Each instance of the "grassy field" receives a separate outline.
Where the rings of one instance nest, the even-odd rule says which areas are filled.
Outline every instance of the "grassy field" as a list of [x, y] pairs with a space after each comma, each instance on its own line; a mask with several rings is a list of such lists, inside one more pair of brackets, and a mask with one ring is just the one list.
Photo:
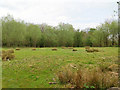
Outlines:
[[[69, 64], [76, 65], [87, 68], [92, 67], [96, 67], [101, 63], [104, 61], [110, 65], [117, 63], [118, 55], [118, 48], [116, 47], [102, 47], [96, 48], [100, 50], [100, 52], [89, 53], [85, 51], [85, 48], [81, 47], [83, 48], [74, 48], [78, 50], [73, 52], [72, 49], [68, 49], [56, 48], [59, 50], [55, 51], [50, 50], [53, 48], [37, 48], [36, 51], [32, 51], [32, 48], [21, 48], [21, 50], [17, 51], [15, 51], [15, 59], [14, 59], [10, 61], [3, 61], [2, 64], [2, 72], [3, 70], [2, 77], [2, 87], [5, 88], [63, 88], [66, 86], [63, 84], [61, 84], [57, 78], [56, 73], [63, 67]], [[54, 81], [58, 83], [56, 84], [49, 84], [49, 82], [53, 82]], [[9, 49], [11, 48], [2, 48], [5, 50]]]

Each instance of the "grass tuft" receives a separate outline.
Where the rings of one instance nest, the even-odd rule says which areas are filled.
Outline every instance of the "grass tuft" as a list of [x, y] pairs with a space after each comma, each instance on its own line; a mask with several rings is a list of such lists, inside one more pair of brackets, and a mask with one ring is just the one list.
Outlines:
[[53, 48], [52, 51], [57, 51], [57, 48]]
[[73, 51], [77, 51], [77, 49], [73, 49]]
[[15, 51], [11, 49], [11, 50], [4, 51], [3, 49], [2, 54], [2, 60], [5, 61], [10, 60], [15, 58], [15, 55], [13, 54], [14, 52]]
[[16, 50], [20, 50], [20, 48], [16, 48]]
[[37, 48], [32, 48], [33, 51], [37, 50], [35, 49]]
[[75, 72], [70, 69], [69, 68], [69, 67], [64, 70], [65, 71], [60, 72], [57, 74], [60, 82], [63, 83], [69, 83], [75, 86], [75, 88], [85, 88], [85, 85], [89, 86], [87, 87], [92, 87], [92, 86], [96, 88], [104, 88], [117, 87], [118, 85], [118, 74], [114, 73], [112, 73], [109, 71], [103, 72], [100, 67], [98, 67], [94, 69], [89, 69], [91, 70], [84, 68], [80, 68]]

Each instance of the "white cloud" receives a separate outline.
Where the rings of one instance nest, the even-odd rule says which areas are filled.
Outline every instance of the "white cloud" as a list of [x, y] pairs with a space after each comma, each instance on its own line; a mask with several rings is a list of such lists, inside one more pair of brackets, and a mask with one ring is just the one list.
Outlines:
[[116, 5], [117, 0], [0, 0], [0, 17], [7, 15], [8, 13], [12, 15], [16, 18], [19, 18], [26, 21], [27, 22], [35, 23], [39, 24], [43, 23], [47, 23], [47, 24], [55, 26], [56, 25], [60, 22], [63, 22], [72, 24], [76, 29], [79, 28], [94, 27], [105, 20], [107, 18], [113, 15], [113, 10], [115, 9], [116, 11], [117, 7], [117, 3]]

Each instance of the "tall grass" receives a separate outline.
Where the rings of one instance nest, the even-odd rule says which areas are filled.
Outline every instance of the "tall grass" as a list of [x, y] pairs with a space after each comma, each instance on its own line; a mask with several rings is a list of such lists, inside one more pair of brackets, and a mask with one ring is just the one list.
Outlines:
[[69, 68], [71, 67], [66, 67], [65, 69], [57, 74], [58, 76], [59, 81], [62, 83], [69, 83], [75, 86], [73, 87], [76, 88], [85, 88], [85, 84], [86, 85], [90, 88], [92, 86], [95, 88], [104, 88], [117, 87], [118, 85], [118, 76], [115, 72], [107, 71], [103, 70], [103, 68], [99, 67], [93, 69], [79, 68], [79, 69], [75, 71], [71, 69]]

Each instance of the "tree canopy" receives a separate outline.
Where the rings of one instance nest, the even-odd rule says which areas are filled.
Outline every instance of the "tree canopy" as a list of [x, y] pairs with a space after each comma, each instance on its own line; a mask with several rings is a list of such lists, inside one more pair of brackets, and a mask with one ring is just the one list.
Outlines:
[[2, 23], [2, 44], [3, 46], [12, 47], [50, 47], [61, 47], [59, 46], [73, 47], [92, 46], [104, 47], [111, 46], [118, 46], [118, 24], [117, 20], [107, 21], [95, 28], [89, 28], [89, 30], [88, 31], [82, 30], [78, 30], [80, 29], [75, 30], [71, 24], [66, 23], [59, 23], [58, 26], [54, 27], [46, 24], [39, 24], [25, 23], [24, 21], [20, 20], [15, 20], [11, 15], [7, 15], [9, 16], [3, 17], [0, 20]]

